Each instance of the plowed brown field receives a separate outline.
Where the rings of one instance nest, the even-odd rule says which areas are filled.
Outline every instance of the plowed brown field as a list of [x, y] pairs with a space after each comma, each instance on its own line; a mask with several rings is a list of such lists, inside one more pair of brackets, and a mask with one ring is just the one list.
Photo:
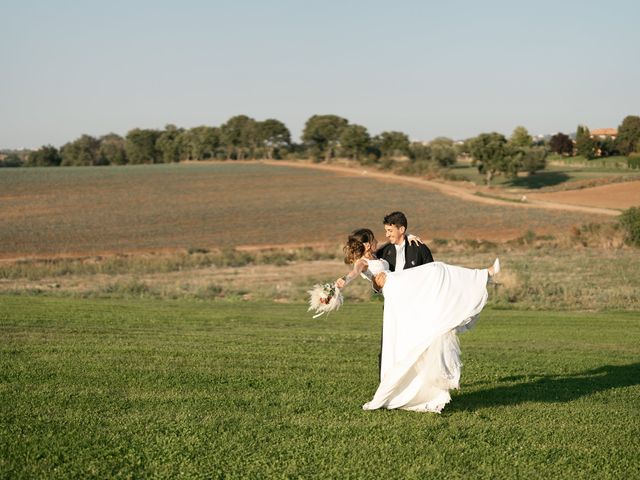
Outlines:
[[501, 240], [518, 237], [528, 230], [544, 233], [566, 231], [573, 225], [597, 221], [612, 221], [610, 216], [477, 203], [450, 196], [424, 186], [387, 182], [361, 175], [251, 163], [229, 163], [160, 165], [150, 166], [6, 169], [0, 172], [0, 258], [150, 251], [195, 247], [212, 248], [227, 246], [336, 243], [342, 241], [348, 232], [366, 225], [382, 235], [382, 216], [395, 209], [403, 210], [409, 218], [409, 230], [426, 238], [463, 238]]
[[640, 181], [633, 181], [583, 189], [558, 192], [547, 193], [527, 194], [530, 199], [567, 204], [609, 208], [616, 209], [624, 209], [636, 206], [640, 206]]

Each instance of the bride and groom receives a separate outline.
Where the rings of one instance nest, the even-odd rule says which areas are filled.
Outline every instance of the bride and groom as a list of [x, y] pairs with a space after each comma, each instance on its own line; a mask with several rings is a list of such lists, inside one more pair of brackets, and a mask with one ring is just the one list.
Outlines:
[[470, 269], [433, 261], [430, 250], [416, 238], [407, 234], [407, 218], [402, 212], [394, 212], [384, 217], [385, 235], [390, 242], [379, 249], [371, 229], [360, 229], [353, 232], [344, 247], [345, 263], [354, 265], [350, 273], [336, 281], [336, 287], [343, 288], [359, 275], [371, 282], [374, 289], [384, 295], [383, 328], [380, 364], [380, 383], [372, 400], [362, 407], [366, 410], [387, 408], [439, 413], [451, 399], [449, 391], [458, 388], [461, 370], [460, 351], [457, 334], [472, 327], [488, 299], [486, 284], [500, 269], [498, 259], [491, 267], [484, 269]]

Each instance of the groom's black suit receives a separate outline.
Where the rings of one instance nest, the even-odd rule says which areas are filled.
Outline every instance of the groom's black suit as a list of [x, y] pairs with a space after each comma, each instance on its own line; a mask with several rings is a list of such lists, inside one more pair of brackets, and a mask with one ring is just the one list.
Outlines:
[[[425, 244], [415, 245], [409, 243], [405, 236], [405, 262], [404, 269], [406, 269], [433, 262], [434, 260], [430, 250]], [[396, 270], [396, 249], [394, 244], [389, 243], [378, 250], [376, 253], [377, 258], [386, 260], [389, 264], [391, 272]]]
[[[429, 263], [434, 261], [431, 252], [428, 247], [424, 244], [417, 245], [409, 243], [405, 236], [405, 263], [404, 270]], [[389, 264], [391, 271], [395, 271], [396, 263], [396, 249], [394, 244], [390, 243], [377, 250], [376, 254], [377, 258], [386, 260]], [[381, 334], [381, 343], [379, 357], [379, 372], [381, 372], [381, 363], [383, 339]]]

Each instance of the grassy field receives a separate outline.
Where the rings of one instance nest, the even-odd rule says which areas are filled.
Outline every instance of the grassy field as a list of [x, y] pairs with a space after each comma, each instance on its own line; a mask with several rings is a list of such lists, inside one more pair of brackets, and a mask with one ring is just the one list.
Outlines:
[[554, 164], [558, 164], [578, 166], [587, 167], [591, 169], [604, 169], [611, 170], [615, 169], [620, 170], [629, 170], [628, 162], [629, 158], [626, 156], [615, 156], [600, 158], [588, 159], [579, 155], [572, 157], [567, 157], [556, 154], [552, 154], [547, 157], [547, 162]]
[[[591, 165], [573, 164], [569, 162], [563, 165], [551, 164], [544, 170], [532, 175], [525, 175], [512, 179], [502, 175], [495, 177], [490, 184], [494, 186], [509, 188], [533, 189], [544, 191], [550, 191], [570, 189], [603, 184], [614, 182], [640, 179], [640, 172], [623, 168], [615, 167], [616, 163], [602, 163]], [[452, 166], [448, 171], [459, 179], [463, 179], [478, 185], [484, 185], [485, 177], [479, 173], [476, 167], [469, 165], [462, 164]]]
[[494, 240], [518, 237], [528, 230], [544, 233], [568, 231], [572, 225], [612, 220], [604, 216], [503, 206], [480, 205], [444, 195], [432, 189], [371, 179], [356, 170], [350, 175], [306, 169], [256, 164], [217, 163], [213, 164], [157, 165], [93, 168], [84, 167], [4, 169], [0, 174], [0, 258], [13, 258], [25, 255], [50, 256], [60, 254], [77, 255], [185, 248], [209, 248], [238, 245], [339, 243], [352, 229], [367, 226], [382, 232], [381, 219], [385, 214], [398, 208], [408, 215], [411, 231], [427, 238], [480, 238]]
[[640, 326], [637, 313], [582, 313], [485, 311], [477, 328], [461, 337], [464, 366], [461, 388], [442, 415], [389, 411], [363, 412], [360, 407], [376, 390], [381, 304], [348, 304], [332, 316], [312, 321], [304, 306], [230, 302], [87, 300], [1, 296], [0, 301], [0, 474], [1, 478], [139, 477], [240, 478], [637, 478], [640, 462], [637, 453], [640, 446]]
[[[0, 292], [27, 295], [68, 296], [88, 298], [141, 298], [171, 299], [184, 298], [200, 299], [233, 298], [247, 300], [273, 300], [281, 302], [298, 302], [306, 300], [310, 285], [334, 280], [348, 271], [343, 262], [340, 247], [336, 245], [334, 249], [321, 250], [305, 249], [285, 249], [256, 252], [191, 253], [181, 252], [167, 254], [118, 256], [114, 257], [23, 261], [0, 263]], [[607, 230], [588, 238], [588, 231], [570, 238], [547, 240], [527, 236], [516, 242], [502, 244], [434, 241], [429, 244], [436, 260], [474, 268], [489, 265], [497, 255], [504, 268], [491, 301], [497, 306], [524, 309], [640, 310], [640, 256], [635, 248], [598, 245], [599, 241], [610, 241], [617, 233]], [[351, 284], [344, 292], [350, 301], [368, 301], [372, 295], [368, 282], [358, 281]], [[583, 241], [593, 243], [588, 247], [581, 246]]]

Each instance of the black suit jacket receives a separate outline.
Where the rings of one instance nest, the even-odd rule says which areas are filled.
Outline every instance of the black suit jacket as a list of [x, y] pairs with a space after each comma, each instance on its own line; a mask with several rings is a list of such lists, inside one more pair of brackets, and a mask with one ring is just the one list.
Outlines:
[[[430, 250], [425, 244], [417, 245], [410, 244], [405, 236], [405, 262], [404, 269], [406, 269], [433, 262], [434, 260]], [[380, 259], [384, 259], [389, 263], [391, 271], [395, 271], [396, 263], [396, 249], [394, 244], [387, 244], [381, 248], [376, 252], [376, 256]]]

